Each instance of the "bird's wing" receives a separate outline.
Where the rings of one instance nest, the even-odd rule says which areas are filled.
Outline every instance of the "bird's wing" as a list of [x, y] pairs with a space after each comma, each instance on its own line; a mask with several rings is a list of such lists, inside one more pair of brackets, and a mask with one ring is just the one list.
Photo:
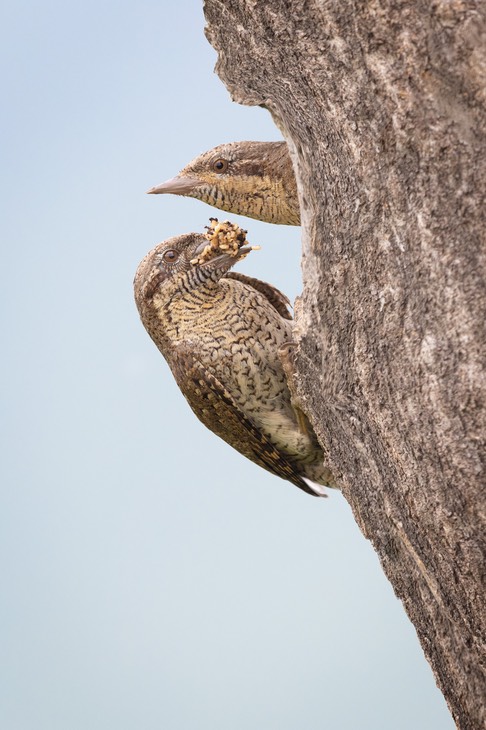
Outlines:
[[253, 288], [263, 294], [272, 305], [283, 318], [290, 320], [292, 319], [292, 315], [288, 307], [290, 304], [288, 297], [275, 287], [267, 283], [252, 277], [237, 272], [231, 271], [226, 274], [224, 278], [231, 278], [241, 282]]
[[288, 459], [287, 455], [278, 449], [241, 410], [228, 391], [217, 378], [204, 367], [194, 354], [184, 347], [178, 347], [171, 355], [170, 365], [174, 376], [182, 392], [195, 414], [204, 425], [242, 454], [265, 469], [278, 476], [289, 481], [306, 492], [315, 496], [323, 496], [321, 487], [313, 488], [300, 474], [299, 466]]

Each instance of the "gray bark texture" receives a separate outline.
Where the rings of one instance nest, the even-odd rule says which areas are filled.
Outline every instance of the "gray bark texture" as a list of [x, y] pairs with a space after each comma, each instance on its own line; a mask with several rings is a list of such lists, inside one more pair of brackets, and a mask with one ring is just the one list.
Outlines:
[[386, 573], [418, 633], [424, 651], [459, 728], [479, 730], [486, 727], [484, 544], [486, 301], [486, 44], [485, 3], [463, 0], [369, 0], [361, 3], [349, 0], [205, 0], [207, 36], [219, 55], [216, 70], [237, 103], [266, 106], [287, 140], [297, 175], [302, 215], [304, 289], [296, 310], [296, 388], [327, 454], [330, 465], [364, 535], [372, 541]]

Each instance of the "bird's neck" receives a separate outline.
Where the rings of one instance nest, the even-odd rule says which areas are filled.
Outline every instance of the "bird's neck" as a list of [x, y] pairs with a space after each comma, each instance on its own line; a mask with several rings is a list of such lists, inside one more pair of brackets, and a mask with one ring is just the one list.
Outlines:
[[197, 287], [189, 289], [177, 289], [170, 298], [154, 296], [153, 305], [156, 311], [156, 319], [159, 335], [173, 342], [185, 339], [194, 335], [199, 332], [210, 331], [215, 321], [225, 318], [231, 304], [231, 295], [227, 287], [222, 286], [217, 282], [209, 280]]

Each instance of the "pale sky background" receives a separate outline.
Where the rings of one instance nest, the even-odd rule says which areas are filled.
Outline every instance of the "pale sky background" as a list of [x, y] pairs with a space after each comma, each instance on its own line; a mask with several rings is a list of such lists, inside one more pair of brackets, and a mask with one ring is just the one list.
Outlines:
[[[265, 110], [237, 106], [213, 71], [216, 55], [204, 37], [202, 7], [198, 0], [44, 2], [3, 3], [0, 15], [2, 94], [1, 224], [3, 257], [1, 357], [2, 397], [0, 540], [0, 727], [4, 730], [321, 730], [450, 730], [454, 727], [413, 629], [339, 492], [319, 501], [258, 468], [203, 428], [180, 395], [165, 363], [139, 322], [132, 294], [133, 275], [140, 259], [159, 241], [176, 234], [201, 230], [214, 210], [193, 199], [144, 195], [146, 189], [173, 175], [195, 155], [219, 143], [241, 139], [279, 139], [279, 134]], [[263, 245], [238, 268], [276, 284], [294, 299], [301, 289], [299, 228], [275, 226], [232, 217], [249, 230], [249, 241]]]

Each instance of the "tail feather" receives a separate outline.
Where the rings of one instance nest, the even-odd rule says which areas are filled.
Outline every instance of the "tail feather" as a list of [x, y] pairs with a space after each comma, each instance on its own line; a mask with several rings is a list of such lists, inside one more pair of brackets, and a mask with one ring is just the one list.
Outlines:
[[315, 482], [304, 476], [301, 476], [302, 481], [303, 480], [316, 496], [321, 497], [327, 498], [328, 496], [323, 485], [318, 484]]

